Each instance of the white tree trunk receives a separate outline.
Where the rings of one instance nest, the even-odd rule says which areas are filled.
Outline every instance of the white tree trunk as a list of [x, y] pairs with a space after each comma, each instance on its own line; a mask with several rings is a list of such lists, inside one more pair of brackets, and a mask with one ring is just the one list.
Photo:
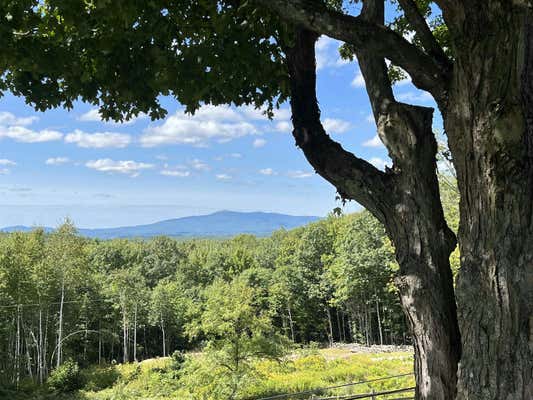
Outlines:
[[59, 316], [58, 337], [56, 367], [57, 368], [61, 365], [62, 359], [62, 349], [63, 327], [63, 310], [64, 302], [65, 280], [63, 275], [62, 281], [61, 294], [60, 307]]

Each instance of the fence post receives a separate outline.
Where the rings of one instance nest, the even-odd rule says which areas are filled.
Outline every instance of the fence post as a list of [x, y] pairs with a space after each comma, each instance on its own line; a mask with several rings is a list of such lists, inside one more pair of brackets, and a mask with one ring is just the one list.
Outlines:
[[372, 400], [376, 400], [375, 391], [376, 390], [372, 389], [372, 398], [371, 396]]

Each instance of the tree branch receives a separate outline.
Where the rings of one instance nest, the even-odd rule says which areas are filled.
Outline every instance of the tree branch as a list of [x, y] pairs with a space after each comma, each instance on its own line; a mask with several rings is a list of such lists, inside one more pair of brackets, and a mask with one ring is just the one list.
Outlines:
[[[389, 104], [395, 102], [391, 83], [388, 74], [388, 70], [385, 61], [382, 57], [376, 56], [369, 50], [358, 50], [356, 54], [361, 71], [364, 78], [367, 91], [375, 118], [376, 126], [379, 126], [379, 121], [380, 115], [386, 115]], [[361, 13], [361, 18], [369, 22], [380, 24], [384, 21], [384, 0], [367, 0], [363, 2], [363, 7]]]
[[297, 144], [303, 151], [307, 159], [319, 174], [336, 187], [340, 195], [346, 198], [355, 200], [372, 212], [383, 222], [386, 218], [386, 211], [392, 206], [389, 175], [380, 171], [368, 162], [343, 149], [341, 145], [330, 138], [325, 131], [320, 121], [320, 112], [316, 95], [316, 76], [315, 43], [318, 37], [317, 33], [307, 30], [298, 30], [296, 34], [296, 40], [293, 46], [285, 49], [287, 64], [290, 78], [291, 94], [291, 105], [294, 130], [293, 134]]
[[429, 92], [439, 101], [444, 98], [449, 78], [450, 70], [449, 65], [442, 64], [410, 43], [398, 34], [385, 26], [366, 21], [362, 18], [348, 15], [329, 9], [323, 3], [310, 0], [254, 0], [259, 4], [275, 12], [283, 18], [294, 24], [307, 29], [345, 42], [360, 50], [368, 50], [377, 56], [388, 59], [394, 64], [402, 68], [409, 73], [415, 86]]
[[450, 61], [437, 41], [426, 22], [417, 5], [414, 0], [398, 0], [404, 12], [407, 19], [414, 29], [426, 51], [443, 65], [448, 65], [451, 67]]

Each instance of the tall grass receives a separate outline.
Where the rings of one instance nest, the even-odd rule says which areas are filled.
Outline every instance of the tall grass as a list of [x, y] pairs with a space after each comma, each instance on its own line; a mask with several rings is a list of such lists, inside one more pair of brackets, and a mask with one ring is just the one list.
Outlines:
[[[263, 360], [256, 362], [253, 377], [243, 383], [240, 399], [255, 399], [272, 395], [305, 391], [352, 382], [364, 381], [412, 372], [413, 362], [411, 353], [352, 354], [345, 350], [305, 350], [282, 361]], [[209, 396], [200, 390], [196, 391], [183, 387], [187, 379], [180, 379], [180, 374], [171, 358], [159, 358], [131, 364], [89, 368], [82, 371], [85, 384], [84, 389], [78, 392], [59, 396], [38, 389], [30, 395], [27, 390], [22, 397], [12, 396], [13, 400], [45, 399], [78, 400], [165, 400], [171, 399], [190, 400], [209, 400]], [[336, 395], [364, 393], [402, 388], [415, 385], [411, 376], [322, 391], [316, 391], [314, 395]], [[311, 396], [302, 396], [293, 398], [306, 399]]]

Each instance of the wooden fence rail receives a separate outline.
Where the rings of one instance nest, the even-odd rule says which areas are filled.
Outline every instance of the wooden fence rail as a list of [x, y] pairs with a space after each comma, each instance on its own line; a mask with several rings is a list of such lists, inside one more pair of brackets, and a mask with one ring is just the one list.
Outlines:
[[[362, 399], [369, 398], [373, 400], [380, 396], [403, 393], [413, 391], [415, 390], [415, 387], [411, 387], [405, 388], [400, 389], [369, 393], [363, 394], [345, 395], [324, 397], [312, 397], [313, 400], [349, 400]], [[390, 400], [395, 400], [393, 399], [387, 399]]]
[[[317, 400], [346, 400], [370, 398], [374, 397], [406, 392], [414, 390], [414, 387], [398, 389], [389, 391], [370, 393], [371, 394], [344, 395], [325, 397], [315, 397], [315, 394], [335, 389], [343, 388], [376, 382], [415, 375], [412, 373], [406, 373], [363, 381], [351, 382], [343, 384], [325, 387], [322, 387], [294, 393], [288, 393], [253, 399], [251, 398], [245, 400], [279, 400], [299, 397], [308, 395], [310, 399]], [[408, 398], [394, 399], [386, 399], [389, 400], [408, 400], [413, 398], [409, 397]]]

